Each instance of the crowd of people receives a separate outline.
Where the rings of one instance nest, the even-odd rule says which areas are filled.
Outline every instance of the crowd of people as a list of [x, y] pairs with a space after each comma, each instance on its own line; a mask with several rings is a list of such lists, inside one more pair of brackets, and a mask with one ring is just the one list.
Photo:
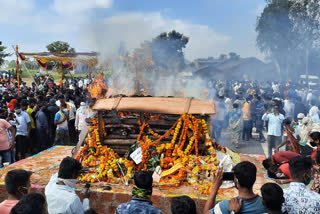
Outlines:
[[[238, 196], [229, 200], [222, 200], [216, 204], [216, 197], [219, 189], [223, 182], [223, 169], [220, 169], [211, 176], [212, 182], [212, 189], [204, 207], [197, 207], [196, 203], [188, 196], [173, 197], [171, 201], [171, 214], [194, 214], [203, 209], [203, 214], [227, 214], [244, 213], [261, 214], [265, 213], [272, 214], [281, 214], [320, 213], [320, 194], [306, 187], [311, 180], [314, 169], [319, 171], [320, 163], [320, 152], [318, 152], [314, 163], [309, 157], [297, 156], [283, 154], [272, 159], [272, 164], [276, 164], [275, 161], [285, 161], [289, 157], [293, 158], [288, 163], [290, 173], [292, 180], [288, 188], [282, 189], [277, 183], [265, 183], [260, 190], [260, 194], [256, 194], [253, 190], [257, 174], [257, 168], [253, 163], [246, 161], [240, 162], [233, 168], [234, 176], [233, 182], [238, 191]], [[21, 169], [15, 169], [8, 172], [5, 177], [5, 186], [8, 193], [8, 198], [0, 204], [0, 214], [94, 214], [98, 213], [90, 207], [90, 189], [85, 189], [81, 192], [83, 199], [82, 203], [75, 191], [75, 187], [77, 182], [77, 178], [84, 170], [80, 162], [70, 157], [65, 157], [60, 164], [58, 173], [53, 175], [46, 187], [44, 195], [37, 193], [29, 193], [30, 187], [30, 182], [31, 172]], [[153, 206], [151, 198], [153, 190], [153, 178], [151, 173], [146, 171], [139, 171], [133, 177], [134, 183], [131, 200], [126, 203], [120, 204], [116, 209], [115, 214], [162, 214], [161, 210]]]
[[[222, 131], [227, 130], [233, 143], [238, 147], [241, 140], [245, 143], [253, 138], [253, 131], [257, 131], [258, 137], [256, 141], [268, 143], [268, 156], [262, 163], [269, 177], [274, 179], [277, 183], [265, 183], [258, 194], [252, 190], [256, 181], [257, 169], [253, 163], [246, 161], [241, 162], [234, 166], [232, 170], [234, 177], [233, 182], [238, 191], [238, 196], [229, 200], [216, 201], [216, 196], [223, 182], [223, 168], [208, 177], [212, 180], [212, 188], [204, 207], [200, 207], [188, 196], [173, 197], [171, 201], [171, 214], [194, 214], [201, 210], [206, 214], [217, 213], [251, 213], [255, 214], [266, 213], [286, 213], [290, 214], [301, 213], [320, 213], [320, 138], [319, 97], [316, 91], [306, 89], [298, 84], [288, 83], [229, 82], [216, 82], [213, 87], [209, 88], [209, 96], [213, 95], [216, 113], [212, 119], [212, 136], [219, 141], [222, 137]], [[94, 115], [92, 108], [95, 100], [91, 99], [86, 88], [86, 82], [75, 79], [61, 87], [55, 84], [46, 78], [39, 77], [40, 82], [29, 87], [22, 83], [20, 90], [15, 83], [9, 87], [3, 84], [0, 97], [0, 148], [1, 164], [10, 163], [36, 153], [54, 145], [75, 145], [78, 139], [78, 131], [82, 129], [85, 123], [85, 119]], [[44, 194], [36, 193], [29, 193], [32, 181], [31, 172], [21, 169], [10, 170], [5, 177], [5, 186], [8, 193], [8, 198], [0, 204], [0, 214], [59, 214], [69, 214], [98, 213], [90, 207], [90, 192], [87, 188], [82, 193], [84, 198], [82, 202], [75, 190], [78, 176], [84, 171], [80, 162], [67, 156], [61, 161], [58, 173], [53, 175], [46, 186]], [[134, 182], [131, 200], [118, 206], [115, 213], [120, 214], [129, 214], [141, 213], [150, 214], [163, 212], [152, 205], [153, 175], [145, 171], [137, 171], [133, 178]], [[289, 187], [283, 189], [280, 184], [290, 183]], [[313, 180], [310, 190], [308, 185]]]
[[24, 82], [18, 87], [17, 82], [9, 83], [3, 83], [1, 87], [0, 100], [0, 147], [1, 167], [5, 163], [12, 163], [26, 157], [37, 153], [55, 145], [75, 145], [78, 140], [78, 136], [85, 123], [85, 118], [95, 115], [91, 108], [94, 104], [95, 100], [90, 98], [90, 94], [87, 90], [88, 83], [84, 84], [82, 79], [72, 79], [71, 83], [64, 82], [63, 86], [55, 84], [52, 80], [45, 77], [36, 75], [40, 81], [40, 86], [33, 82], [31, 88]]

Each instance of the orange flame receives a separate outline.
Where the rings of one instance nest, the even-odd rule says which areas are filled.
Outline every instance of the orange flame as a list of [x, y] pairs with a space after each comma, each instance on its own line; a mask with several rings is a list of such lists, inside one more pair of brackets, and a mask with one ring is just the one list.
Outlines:
[[101, 99], [102, 98], [106, 98], [106, 94], [108, 90], [108, 89], [103, 80], [104, 80], [104, 76], [102, 74], [98, 74], [95, 80], [89, 85], [88, 90], [90, 92], [91, 98]]

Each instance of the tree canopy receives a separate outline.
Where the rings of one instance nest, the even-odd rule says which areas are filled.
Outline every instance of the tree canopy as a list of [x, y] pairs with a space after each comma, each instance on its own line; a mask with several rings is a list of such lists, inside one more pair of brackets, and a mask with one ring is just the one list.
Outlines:
[[168, 68], [177, 67], [175, 68], [180, 68], [184, 67], [184, 56], [183, 49], [187, 46], [185, 45], [189, 42], [189, 38], [178, 32], [174, 30], [172, 32], [166, 33], [167, 32], [162, 33], [152, 40], [152, 45], [151, 43], [152, 51], [152, 58], [154, 62], [154, 66], [157, 67], [161, 67], [167, 70]]
[[75, 52], [75, 49], [71, 47], [70, 46], [67, 42], [59, 41], [55, 41], [46, 46], [47, 50], [50, 52], [60, 53], [63, 52], [71, 53]]
[[315, 44], [319, 44], [319, 17], [320, 19], [319, 0], [266, 0], [267, 4], [262, 13], [258, 18], [256, 27], [257, 37], [257, 45], [259, 49], [274, 61], [283, 80], [293, 76], [297, 77], [301, 72], [301, 60], [305, 63], [306, 74], [308, 71], [309, 52], [316, 53], [316, 50], [310, 50], [317, 48]]
[[5, 51], [6, 47], [4, 46], [2, 46], [2, 42], [0, 40], [0, 66], [5, 62], [4, 58], [11, 55], [12, 54], [5, 53]]

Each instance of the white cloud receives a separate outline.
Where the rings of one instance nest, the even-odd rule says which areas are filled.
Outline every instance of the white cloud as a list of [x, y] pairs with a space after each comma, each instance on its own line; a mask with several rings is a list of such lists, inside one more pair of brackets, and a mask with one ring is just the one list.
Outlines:
[[98, 8], [102, 8], [107, 9], [105, 8], [110, 8], [112, 4], [112, 0], [54, 0], [53, 6], [55, 11], [60, 14], [71, 14], [85, 11], [91, 9]]
[[186, 58], [190, 60], [200, 57], [206, 57], [220, 54], [221, 49], [230, 42], [231, 38], [229, 36], [217, 33], [211, 28], [205, 25], [201, 25], [190, 23], [177, 19], [172, 19], [162, 16], [161, 13], [127, 13], [110, 17], [97, 24], [89, 26], [89, 29], [85, 27], [81, 34], [84, 37], [80, 38], [88, 43], [91, 48], [96, 49], [100, 52], [108, 55], [115, 54], [118, 49], [120, 42], [125, 42], [127, 49], [130, 51], [137, 47], [145, 40], [150, 40], [162, 32], [167, 32], [173, 30], [175, 30], [190, 38], [189, 42], [185, 51]]
[[[25, 19], [33, 9], [34, 8], [34, 4], [33, 0], [0, 0], [0, 6], [1, 10], [0, 15], [0, 22], [6, 23], [21, 22], [25, 22]], [[25, 17], [22, 16], [27, 16]]]

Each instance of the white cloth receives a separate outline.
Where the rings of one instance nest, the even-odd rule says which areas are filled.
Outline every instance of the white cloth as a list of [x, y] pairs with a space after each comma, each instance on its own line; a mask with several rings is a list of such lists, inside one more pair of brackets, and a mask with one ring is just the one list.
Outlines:
[[233, 107], [232, 102], [230, 98], [226, 98], [225, 101], [226, 112], [229, 113], [232, 111]]
[[59, 182], [58, 178], [58, 174], [53, 174], [48, 184], [45, 189], [45, 194], [48, 206], [48, 213], [51, 214], [83, 214], [86, 210], [90, 209], [89, 204], [89, 199], [85, 198], [82, 204], [80, 200], [80, 199], [76, 193], [75, 194], [75, 189], [65, 185], [58, 185], [57, 182]]
[[262, 118], [262, 120], [267, 121], [269, 121], [268, 126], [268, 135], [279, 136], [281, 136], [282, 135], [281, 130], [282, 123], [285, 118], [284, 119], [284, 115], [280, 114], [278, 115], [274, 115], [274, 113], [268, 113], [270, 114], [265, 113]]
[[84, 83], [83, 82], [82, 80], [79, 80], [78, 85], [79, 88], [82, 88]]
[[76, 130], [83, 130], [81, 129], [85, 126], [86, 122], [85, 119], [89, 117], [89, 112], [85, 106], [81, 106], [77, 111], [76, 113], [75, 126]]
[[284, 103], [284, 110], [286, 114], [286, 118], [290, 118], [293, 119], [294, 117], [294, 104], [293, 102], [289, 100], [285, 100]]
[[69, 106], [69, 116], [68, 114], [69, 118], [69, 121], [72, 120], [76, 119], [75, 118], [76, 111], [76, 107], [73, 102], [66, 102]]

